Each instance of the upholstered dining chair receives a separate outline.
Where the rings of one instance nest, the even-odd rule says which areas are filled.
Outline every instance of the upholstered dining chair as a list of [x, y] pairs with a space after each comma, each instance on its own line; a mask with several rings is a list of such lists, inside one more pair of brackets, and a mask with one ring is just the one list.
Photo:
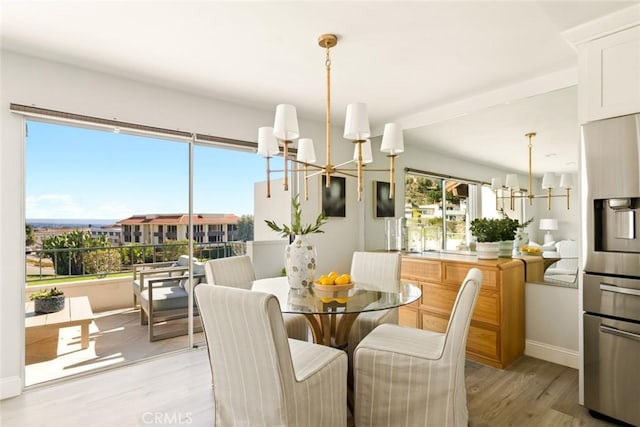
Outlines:
[[314, 426], [345, 426], [347, 418], [346, 393], [347, 358], [344, 352], [330, 347], [287, 338], [283, 320], [277, 299], [271, 294], [227, 287], [203, 284], [194, 289], [200, 305], [211, 369], [215, 409], [215, 425]]
[[387, 324], [379, 326], [362, 340], [354, 352], [355, 374], [355, 426], [467, 426], [468, 420], [465, 380], [465, 348], [472, 315], [482, 282], [482, 272], [473, 267], [466, 276], [458, 292], [446, 332], [441, 333]]
[[[400, 253], [375, 252], [357, 252], [353, 252], [350, 276], [352, 280], [359, 287], [376, 290], [394, 292], [398, 291], [397, 287], [400, 281], [401, 259]], [[398, 324], [398, 308], [361, 313], [355, 320], [350, 331], [348, 342], [348, 350], [350, 358], [359, 342], [378, 325], [386, 323]]]
[[[224, 286], [245, 289], [251, 289], [252, 283], [256, 278], [251, 258], [247, 255], [221, 258], [210, 260], [205, 263], [205, 272], [207, 284]], [[309, 328], [308, 323], [304, 315], [287, 313], [283, 314], [285, 325], [289, 338], [307, 341], [309, 336]]]

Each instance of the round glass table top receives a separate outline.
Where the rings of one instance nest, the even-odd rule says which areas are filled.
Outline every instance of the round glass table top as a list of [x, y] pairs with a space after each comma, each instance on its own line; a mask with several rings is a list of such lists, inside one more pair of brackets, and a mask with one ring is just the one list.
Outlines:
[[314, 287], [299, 289], [290, 289], [286, 276], [274, 278], [260, 279], [253, 282], [252, 290], [273, 294], [277, 297], [283, 313], [318, 314], [355, 313], [389, 309], [412, 303], [421, 296], [421, 291], [417, 286], [404, 282], [397, 282], [391, 286], [385, 285], [385, 289], [395, 288], [395, 292], [376, 290], [381, 285], [371, 284], [366, 285], [355, 283], [352, 288], [335, 291], [324, 291]]

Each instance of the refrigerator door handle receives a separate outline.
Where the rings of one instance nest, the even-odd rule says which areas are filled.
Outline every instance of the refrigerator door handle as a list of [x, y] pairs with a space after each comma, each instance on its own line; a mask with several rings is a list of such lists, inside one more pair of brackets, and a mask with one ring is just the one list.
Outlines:
[[604, 333], [606, 333], [620, 337], [629, 339], [640, 342], [640, 335], [633, 333], [614, 328], [604, 325], [600, 325], [600, 331]]
[[602, 283], [600, 283], [600, 290], [603, 291], [607, 291], [617, 293], [625, 294], [629, 295], [640, 296], [640, 290], [620, 287], [613, 285]]

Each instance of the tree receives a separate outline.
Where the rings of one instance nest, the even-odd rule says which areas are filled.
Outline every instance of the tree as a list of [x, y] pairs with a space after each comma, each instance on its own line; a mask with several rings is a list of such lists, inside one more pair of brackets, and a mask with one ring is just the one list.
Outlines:
[[32, 225], [26, 224], [25, 227], [25, 234], [26, 238], [25, 243], [26, 247], [34, 245], [36, 242], [35, 233]]
[[252, 241], [254, 237], [254, 219], [252, 215], [242, 215], [238, 222], [238, 240], [245, 242], [248, 241]]
[[52, 259], [54, 263], [56, 274], [61, 275], [81, 275], [84, 273], [83, 262], [84, 251], [76, 250], [71, 250], [65, 251], [60, 249], [102, 248], [112, 246], [106, 236], [92, 237], [89, 232], [78, 230], [74, 230], [70, 232], [52, 236], [43, 239], [42, 244], [42, 249], [57, 250], [45, 254], [45, 256]]

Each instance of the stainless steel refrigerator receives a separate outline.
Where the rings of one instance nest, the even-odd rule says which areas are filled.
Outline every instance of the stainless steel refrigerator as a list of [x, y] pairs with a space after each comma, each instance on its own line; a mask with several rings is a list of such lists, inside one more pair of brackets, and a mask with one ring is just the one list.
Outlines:
[[585, 181], [583, 206], [586, 223], [585, 256], [583, 279], [584, 337], [584, 378], [585, 406], [597, 414], [603, 414], [634, 425], [640, 425], [640, 113], [588, 123], [582, 127]]

